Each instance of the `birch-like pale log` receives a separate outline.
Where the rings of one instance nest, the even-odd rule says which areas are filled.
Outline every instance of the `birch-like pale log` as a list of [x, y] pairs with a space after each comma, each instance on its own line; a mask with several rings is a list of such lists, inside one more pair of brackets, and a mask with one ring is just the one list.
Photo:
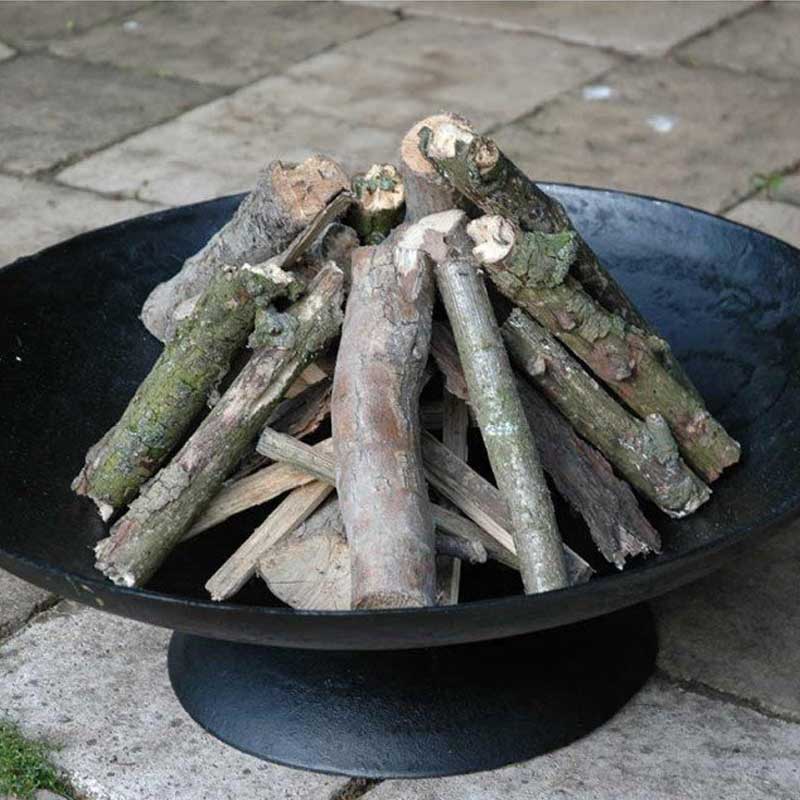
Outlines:
[[449, 215], [453, 221], [449, 231], [428, 236], [428, 247], [435, 263], [436, 282], [451, 324], [473, 407], [497, 484], [508, 505], [524, 588], [527, 593], [550, 591], [569, 585], [552, 500], [545, 479], [535, 442], [517, 391], [516, 382], [478, 265], [472, 256], [465, 231], [466, 216], [463, 212], [451, 211], [439, 216]]
[[396, 168], [390, 164], [375, 164], [363, 175], [356, 175], [352, 181], [352, 190], [355, 200], [352, 206], [347, 220], [355, 230], [363, 243], [369, 245], [379, 245], [396, 226], [402, 222], [405, 211], [405, 193], [402, 179]]
[[678, 518], [691, 514], [710, 497], [710, 490], [685, 464], [664, 418], [658, 414], [650, 414], [643, 421], [634, 416], [600, 386], [578, 361], [550, 334], [522, 310], [516, 308], [502, 326], [503, 336], [512, 358], [583, 437], [597, 447], [632, 485], [668, 515]]
[[[538, 444], [543, 466], [559, 493], [586, 522], [590, 535], [604, 557], [619, 568], [623, 568], [626, 558], [660, 551], [660, 536], [642, 512], [629, 485], [617, 477], [605, 457], [595, 448], [579, 437], [563, 416], [518, 373], [517, 387], [527, 418]], [[452, 334], [443, 323], [435, 323], [430, 351], [449, 384], [468, 402], [469, 396]]]
[[424, 606], [435, 603], [435, 567], [434, 528], [419, 449], [419, 399], [427, 360], [434, 290], [429, 261], [420, 251], [410, 251], [407, 260], [397, 257], [393, 235], [381, 246], [356, 250], [352, 260], [352, 279], [334, 377], [331, 416], [337, 471], [337, 488], [351, 553], [353, 604], [355, 609]]
[[456, 188], [486, 213], [500, 215], [518, 224], [523, 231], [547, 233], [571, 233], [578, 245], [572, 274], [599, 304], [645, 333], [650, 347], [679, 382], [699, 399], [699, 395], [664, 339], [660, 337], [639, 312], [613, 277], [602, 265], [587, 243], [579, 236], [563, 206], [544, 192], [501, 152], [493, 140], [477, 134], [468, 121], [453, 114], [443, 114], [422, 122], [418, 134], [420, 149], [442, 175]]
[[269, 331], [262, 331], [259, 338], [265, 343], [257, 350], [217, 404], [168, 465], [151, 480], [123, 517], [113, 526], [110, 536], [96, 545], [97, 567], [116, 583], [127, 586], [140, 586], [147, 582], [211, 501], [254, 440], [284, 393], [302, 371], [338, 332], [342, 320], [343, 274], [332, 264], [323, 270], [309, 289], [309, 294], [283, 314], [274, 316]]
[[259, 561], [268, 551], [308, 518], [329, 496], [334, 490], [330, 484], [319, 481], [314, 481], [309, 484], [295, 489], [272, 511], [266, 519], [207, 582], [205, 586], [213, 601], [223, 601], [238, 593], [247, 582], [255, 573]]
[[272, 161], [260, 176], [254, 190], [242, 201], [232, 219], [196, 254], [187, 260], [178, 274], [156, 287], [145, 302], [142, 312], [142, 320], [149, 331], [164, 342], [172, 337], [178, 321], [186, 315], [220, 269], [225, 266], [238, 266], [266, 261], [288, 247], [292, 241], [335, 196], [349, 187], [349, 177], [336, 162], [322, 155], [314, 155], [299, 164]]
[[577, 251], [577, 241], [574, 234], [525, 233], [502, 217], [492, 216], [474, 220], [466, 228], [474, 243], [474, 253], [500, 291], [525, 310], [570, 350], [627, 405], [643, 419], [652, 414], [661, 414], [668, 424], [685, 460], [707, 481], [714, 481], [725, 468], [737, 462], [740, 455], [740, 446], [711, 415], [696, 394], [688, 390], [663, 364], [641, 332], [597, 303], [569, 273]]

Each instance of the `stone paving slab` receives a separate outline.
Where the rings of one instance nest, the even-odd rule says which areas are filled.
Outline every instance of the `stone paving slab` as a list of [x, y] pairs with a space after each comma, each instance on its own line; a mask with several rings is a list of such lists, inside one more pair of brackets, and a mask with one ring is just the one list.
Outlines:
[[762, 708], [800, 722], [800, 566], [800, 525], [748, 551], [745, 556], [709, 578], [665, 596], [653, 604], [658, 620], [661, 650], [659, 663], [669, 674], [681, 679], [699, 682], [721, 691], [733, 694]]
[[132, 200], [111, 200], [95, 194], [27, 179], [0, 175], [0, 266], [5, 265], [20, 257], [31, 254], [79, 233], [126, 219], [155, 211], [157, 207]]
[[57, 178], [64, 183], [95, 190], [117, 192], [159, 203], [174, 205], [195, 202], [253, 188], [259, 171], [272, 159], [300, 160], [315, 152], [337, 155], [347, 167], [364, 169], [375, 161], [393, 159], [399, 138], [388, 131], [348, 123], [334, 118], [298, 112], [286, 115], [271, 105], [271, 99], [254, 86], [190, 112], [169, 123], [151, 129], [62, 171]]
[[262, 762], [226, 746], [201, 730], [182, 710], [169, 685], [166, 666], [167, 631], [65, 603], [43, 615], [0, 647], [0, 706], [26, 736], [46, 740], [57, 747], [52, 756], [86, 800], [187, 800], [226, 800], [233, 797], [260, 800], [327, 800], [346, 780], [302, 772]]
[[52, 595], [47, 592], [17, 578], [4, 570], [0, 570], [0, 639], [4, 638], [21, 626], [38, 610], [42, 609], [51, 601]]
[[742, 12], [753, 3], [727, 2], [562, 2], [415, 2], [402, 4], [403, 14], [438, 16], [506, 29], [535, 31], [578, 43], [615, 49], [627, 53], [660, 56], [680, 42], [709, 28], [731, 16]]
[[418, 119], [445, 108], [464, 114], [482, 128], [508, 122], [567, 89], [577, 86], [612, 67], [617, 59], [601, 52], [562, 43], [544, 37], [496, 30], [482, 30], [447, 20], [413, 19], [377, 31], [308, 60], [287, 70], [291, 83], [271, 87], [283, 104], [392, 130], [400, 137]]
[[618, 800], [708, 800], [715, 798], [730, 800], [790, 800], [800, 793], [800, 725], [768, 718], [756, 712], [687, 692], [660, 681], [653, 681], [606, 726], [570, 746], [519, 765], [488, 772], [443, 779], [415, 781], [387, 781], [368, 793], [369, 800]]
[[106, 66], [97, 66], [41, 54], [27, 54], [0, 65], [0, 85], [2, 89], [2, 133], [0, 137], [0, 167], [11, 172], [29, 174], [48, 168], [62, 161], [102, 146], [208, 100], [217, 95], [219, 90], [193, 83], [147, 76]]
[[96, 27], [83, 35], [53, 44], [51, 50], [63, 55], [161, 74], [177, 75], [190, 80], [229, 86], [239, 86], [342, 42], [398, 19], [388, 11], [370, 7], [357, 8], [330, 2], [239, 2], [235, 3], [203, 2], [199, 3], [159, 3], [111, 23]]
[[717, 64], [737, 70], [759, 73], [766, 76], [781, 79], [800, 79], [800, 3], [793, 2], [767, 3], [680, 48], [676, 54], [680, 59], [700, 64]]
[[27, 0], [20, 2], [0, 2], [0, 31], [3, 39], [24, 48], [37, 47], [55, 38], [70, 37], [98, 23], [133, 12], [143, 6], [143, 2], [72, 1], [68, 0], [31, 2]]
[[14, 55], [16, 51], [11, 48], [0, 42], [0, 61], [7, 59]]
[[727, 215], [730, 219], [764, 231], [791, 244], [796, 247], [800, 247], [800, 207], [785, 203], [759, 199], [752, 199], [734, 207]]
[[752, 189], [752, 176], [790, 165], [798, 158], [797, 131], [800, 127], [800, 83], [769, 80], [751, 75], [737, 75], [719, 68], [691, 68], [667, 62], [641, 62], [620, 67], [607, 74], [599, 84], [568, 93], [525, 118], [497, 132], [498, 142], [538, 180], [554, 180], [625, 189], [675, 200], [712, 211], [728, 208]]
[[800, 205], [800, 174], [794, 174], [783, 177], [777, 187], [771, 191], [771, 199], [795, 205]]

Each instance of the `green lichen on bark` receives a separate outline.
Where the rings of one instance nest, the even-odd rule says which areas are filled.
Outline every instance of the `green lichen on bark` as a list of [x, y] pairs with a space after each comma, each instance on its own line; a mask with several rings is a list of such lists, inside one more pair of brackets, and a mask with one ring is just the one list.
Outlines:
[[[660, 413], [667, 421], [685, 459], [705, 480], [712, 481], [727, 467], [739, 460], [740, 447], [707, 411], [702, 401], [665, 367], [646, 334], [606, 309], [587, 293], [579, 282], [568, 273], [560, 284], [547, 286], [540, 279], [541, 272], [530, 266], [531, 254], [551, 252], [559, 246], [559, 240], [554, 240], [550, 249], [541, 241], [552, 234], [527, 233], [517, 230], [511, 247], [498, 260], [484, 259], [483, 263], [497, 288], [525, 310], [569, 349], [627, 405], [642, 418]], [[479, 253], [488, 228], [485, 220], [496, 220], [501, 230], [503, 223], [495, 218], [484, 218], [468, 226]]]
[[118, 422], [88, 453], [85, 466], [73, 483], [76, 492], [93, 497], [107, 517], [111, 510], [127, 504], [176, 447], [199, 414], [218, 384], [229, 371], [232, 359], [244, 346], [252, 328], [257, 307], [281, 295], [295, 293], [299, 287], [293, 277], [279, 269], [262, 270], [246, 267], [221, 271], [215, 275], [190, 315], [180, 323], [174, 335], [139, 388]]

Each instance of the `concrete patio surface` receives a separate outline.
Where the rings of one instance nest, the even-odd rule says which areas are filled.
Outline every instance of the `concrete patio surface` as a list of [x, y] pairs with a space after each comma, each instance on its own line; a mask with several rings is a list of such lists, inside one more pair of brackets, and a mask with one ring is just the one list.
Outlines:
[[[446, 107], [470, 117], [538, 179], [576, 182], [651, 194], [723, 214], [800, 246], [800, 3], [736, 2], [673, 3], [335, 2], [284, 3], [0, 2], [0, 266], [88, 229], [159, 209], [249, 189], [259, 168], [276, 156], [294, 160], [319, 149], [337, 155], [352, 169], [393, 157], [400, 136], [418, 117]], [[53, 756], [81, 797], [91, 800], [258, 798], [264, 800], [342, 800], [362, 795], [372, 800], [711, 800], [791, 799], [800, 797], [800, 538], [799, 527], [755, 546], [745, 560], [654, 603], [661, 645], [658, 672], [644, 690], [607, 726], [567, 748], [514, 767], [459, 778], [367, 784], [269, 765], [221, 745], [194, 725], [171, 694], [165, 670], [168, 633], [63, 602], [0, 572], [0, 715], [17, 723], [25, 734], [58, 745]]]

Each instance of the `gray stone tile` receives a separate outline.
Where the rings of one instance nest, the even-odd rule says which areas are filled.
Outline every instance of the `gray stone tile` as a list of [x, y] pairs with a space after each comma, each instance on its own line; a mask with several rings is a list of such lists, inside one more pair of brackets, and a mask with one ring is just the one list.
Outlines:
[[794, 174], [783, 177], [777, 186], [771, 192], [772, 199], [796, 205], [800, 205], [800, 174]]
[[406, 15], [431, 15], [472, 22], [487, 27], [542, 32], [565, 40], [637, 54], [661, 55], [678, 43], [713, 26], [728, 17], [741, 12], [750, 3], [732, 2], [563, 2], [416, 2], [403, 4], [402, 9]]
[[259, 170], [272, 159], [299, 160], [314, 152], [323, 152], [340, 158], [347, 167], [365, 168], [375, 161], [393, 158], [399, 139], [394, 133], [332, 118], [300, 112], [288, 113], [274, 106], [270, 97], [253, 86], [183, 115], [175, 120], [147, 131], [93, 156], [61, 172], [58, 177], [63, 183], [105, 191], [120, 192], [156, 202], [173, 205], [197, 201], [252, 188]]
[[113, 200], [82, 191], [43, 183], [33, 180], [0, 175], [0, 265], [5, 265], [20, 257], [31, 254], [79, 233], [156, 210], [153, 206], [131, 200]]
[[160, 79], [113, 68], [97, 66], [41, 54], [28, 54], [0, 65], [0, 84], [2, 88], [2, 115], [0, 119], [0, 165], [7, 171], [30, 174], [104, 145], [206, 101], [218, 94], [217, 89], [171, 79]]
[[508, 122], [565, 90], [577, 86], [615, 65], [616, 58], [597, 51], [571, 46], [543, 37], [478, 28], [445, 20], [414, 19], [390, 26], [301, 63], [287, 70], [288, 82], [265, 84], [263, 90], [273, 92], [287, 105], [393, 130], [400, 137], [416, 120], [444, 108], [462, 113], [482, 127]]
[[16, 51], [11, 48], [0, 42], [0, 61], [7, 59], [14, 55]]
[[338, 43], [358, 36], [397, 19], [391, 12], [369, 7], [360, 8], [326, 2], [280, 3], [246, 2], [229, 3], [205, 2], [201, 3], [158, 3], [120, 20], [94, 28], [86, 34], [56, 43], [50, 48], [60, 54], [161, 74], [175, 75], [202, 82], [232, 86], [242, 85]]
[[800, 247], [800, 208], [795, 205], [761, 199], [752, 199], [734, 207], [727, 215], [731, 219], [766, 232], [791, 244], [796, 247]]
[[4, 570], [0, 570], [0, 639], [4, 638], [26, 622], [31, 615], [48, 604], [52, 597], [49, 593], [17, 578]]
[[64, 603], [0, 646], [0, 705], [27, 737], [46, 740], [56, 746], [51, 758], [65, 772], [79, 794], [90, 800], [141, 800], [148, 797], [163, 800], [221, 800], [225, 798], [257, 798], [265, 800], [320, 800], [345, 783], [344, 779], [306, 773], [263, 762], [229, 748], [207, 734], [187, 716], [172, 693], [165, 664], [169, 632]]
[[716, 64], [739, 70], [759, 73], [770, 77], [792, 79], [800, 78], [800, 3], [791, 2], [765, 4], [753, 11], [726, 24], [680, 48], [677, 52], [678, 58], [697, 64]]
[[66, 1], [62, 0], [55, 2], [46, 1], [34, 2], [24, 0], [20, 2], [0, 2], [0, 31], [4, 40], [23, 47], [36, 47], [53, 39], [73, 36], [95, 24], [130, 13], [144, 6], [143, 2]]
[[702, 683], [752, 702], [765, 709], [800, 721], [800, 573], [800, 525], [751, 550], [715, 575], [664, 597], [654, 604], [659, 624], [661, 666], [674, 677]]
[[450, 778], [415, 781], [387, 781], [368, 793], [370, 800], [585, 800], [707, 800], [724, 797], [728, 800], [790, 800], [800, 793], [800, 725], [767, 718], [758, 713], [653, 682], [609, 723], [586, 738], [553, 753], [500, 770]]
[[712, 211], [728, 207], [751, 190], [753, 174], [771, 172], [797, 160], [797, 131], [800, 126], [800, 84], [734, 74], [718, 68], [694, 69], [666, 62], [642, 62], [623, 66], [606, 75], [601, 85], [566, 94], [534, 113], [496, 133], [501, 146], [538, 180], [553, 180], [619, 188], [676, 200]]

